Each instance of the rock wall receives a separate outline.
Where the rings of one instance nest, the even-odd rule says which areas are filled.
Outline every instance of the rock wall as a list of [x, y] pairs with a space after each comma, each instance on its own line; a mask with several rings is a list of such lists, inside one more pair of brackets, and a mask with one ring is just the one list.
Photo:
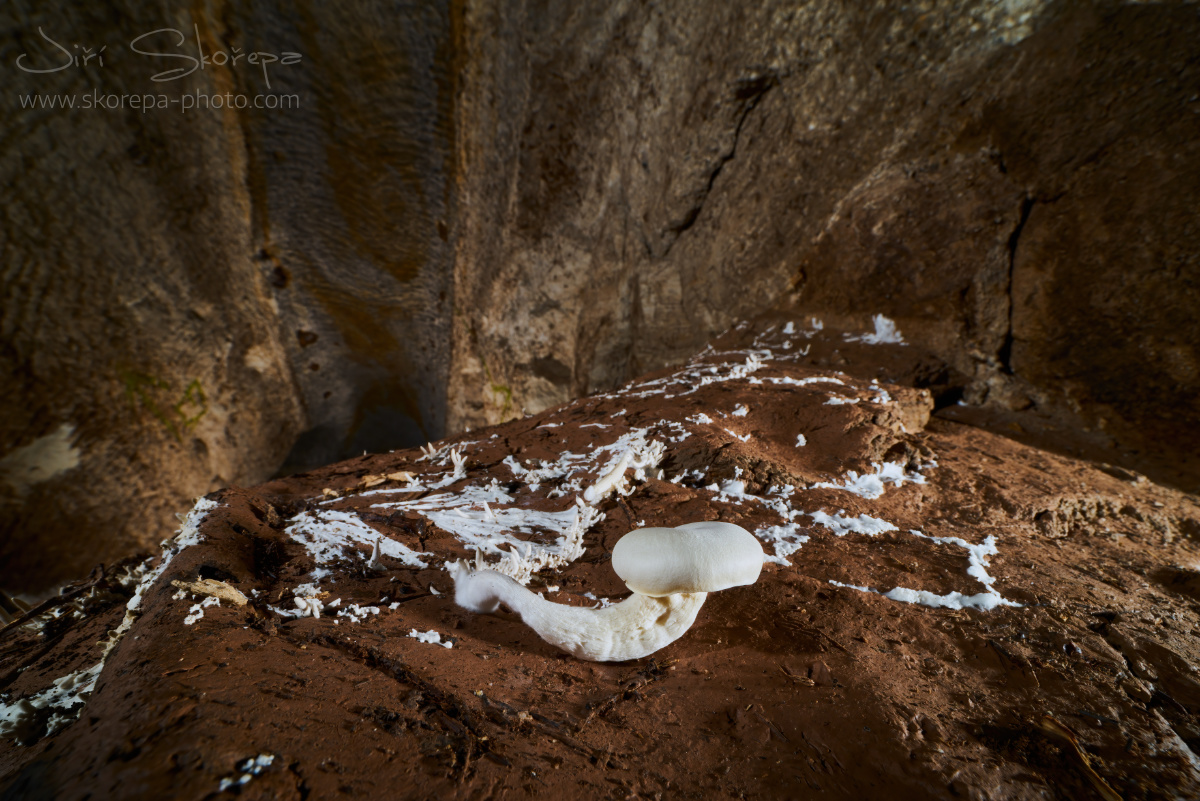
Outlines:
[[[448, 333], [445, 319], [453, 177], [453, 20], [447, 3], [339, 11], [317, 4], [165, 3], [60, 4], [59, 8], [8, 3], [0, 13], [5, 89], [0, 95], [6, 144], [0, 156], [4, 248], [0, 367], [10, 381], [0, 406], [0, 587], [33, 593], [163, 539], [192, 498], [223, 486], [261, 481], [281, 468], [318, 465], [357, 451], [411, 444], [442, 433]], [[29, 107], [35, 96], [73, 98], [75, 109]], [[168, 108], [131, 108], [129, 95], [163, 97]], [[57, 70], [85, 47], [99, 56]], [[248, 64], [251, 51], [280, 59]], [[182, 73], [173, 80], [152, 80], [172, 68]], [[234, 68], [220, 61], [242, 53]]]
[[[735, 321], [774, 307], [861, 329], [878, 313], [894, 318], [907, 340], [936, 355], [936, 401], [1060, 416], [1096, 440], [1103, 456], [1184, 488], [1200, 486], [1196, 305], [1200, 235], [1194, 213], [1200, 167], [1200, 9], [1195, 5], [1048, 2], [875, 4], [829, 2], [726, 4], [476, 0], [328, 9], [319, 4], [153, 2], [1, 10], [3, 271], [0, 361], [13, 381], [0, 406], [0, 587], [32, 592], [163, 537], [194, 495], [516, 417], [680, 360]], [[197, 112], [23, 108], [23, 97], [87, 93], [272, 96], [284, 108], [210, 108]], [[297, 64], [211, 64], [165, 83], [150, 77], [204, 52], [298, 54]], [[38, 30], [69, 48], [103, 47], [106, 61], [33, 74], [15, 63], [48, 68], [63, 56]], [[132, 39], [158, 29], [152, 53], [134, 53]], [[1159, 472], [1138, 461], [1153, 451]]]
[[1073, 426], [1091, 428], [1116, 462], [1167, 446], [1165, 480], [1194, 487], [1197, 405], [1196, 299], [1200, 245], [1193, 212], [1200, 161], [1200, 73], [1195, 60], [1200, 23], [1198, 7], [1062, 3], [866, 5], [818, 3], [734, 7], [595, 3], [562, 10], [524, 3], [475, 3], [467, 17], [472, 66], [464, 79], [462, 147], [468, 165], [459, 260], [450, 429], [502, 419], [618, 383], [641, 370], [669, 364], [730, 324], [776, 302], [844, 326], [867, 326], [877, 312], [894, 318], [908, 340], [937, 353], [953, 376], [944, 399], [1069, 416]]

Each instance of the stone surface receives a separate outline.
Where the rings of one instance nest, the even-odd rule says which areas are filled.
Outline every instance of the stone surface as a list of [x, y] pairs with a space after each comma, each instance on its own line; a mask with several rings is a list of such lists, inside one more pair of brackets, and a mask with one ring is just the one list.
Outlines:
[[[198, 5], [164, 2], [105, 6], [6, 4], [0, 12], [5, 90], [0, 97], [6, 144], [0, 157], [0, 204], [4, 208], [0, 369], [8, 377], [0, 417], [0, 587], [36, 595], [95, 566], [157, 545], [193, 498], [223, 486], [260, 482], [286, 464], [297, 470], [371, 448], [412, 444], [442, 433], [447, 346], [447, 296], [453, 151], [453, 25], [447, 3], [342, 13], [329, 7]], [[301, 54], [300, 63], [228, 67], [213, 63], [167, 82], [151, 76], [232, 50]], [[51, 41], [101, 50], [104, 61], [47, 73], [28, 73], [14, 64], [48, 71], [64, 62]], [[71, 110], [23, 108], [36, 95], [74, 99]], [[224, 97], [272, 98], [280, 109], [229, 108]], [[164, 97], [171, 108], [130, 109], [128, 95]], [[210, 106], [183, 110], [180, 101], [201, 99]]]
[[[1009, 415], [1023, 413], [1060, 445], [1070, 432], [1080, 454], [1185, 488], [1200, 488], [1196, 209], [1200, 172], [1200, 16], [1196, 4], [1025, 2], [828, 3], [540, 3], [485, 0], [343, 8], [233, 3], [192, 7], [164, 1], [148, 6], [4, 6], [5, 121], [2, 364], [16, 389], [0, 401], [0, 528], [0, 586], [32, 593], [159, 539], [196, 494], [521, 416], [680, 361], [727, 327], [771, 307], [860, 331], [882, 312], [930, 357], [921, 376], [940, 408], [1017, 436]], [[27, 93], [118, 93], [294, 95], [295, 108], [197, 113], [21, 109]], [[167, 84], [149, 80], [166, 60], [132, 53], [132, 38], [163, 26], [181, 31], [179, 50], [298, 52], [300, 63], [261, 68], [209, 66]], [[15, 56], [53, 57], [38, 28], [65, 41], [107, 46], [105, 65], [34, 75], [15, 68]]]
[[[923, 370], [918, 346], [850, 341], [854, 335], [780, 319], [739, 327], [682, 368], [650, 373], [617, 393], [595, 396], [420, 450], [365, 456], [262, 486], [216, 492], [190, 515], [164, 561], [97, 574], [5, 630], [0, 648], [0, 794], [10, 797], [208, 798], [227, 792], [290, 798], [350, 793], [407, 797], [630, 796], [1012, 799], [1058, 797], [1187, 798], [1200, 794], [1200, 683], [1196, 679], [1198, 497], [930, 415], [931, 395], [867, 376]], [[618, 443], [661, 443], [662, 478], [628, 472], [631, 494], [598, 500], [578, 558], [532, 575], [528, 585], [557, 604], [588, 605], [628, 594], [608, 562], [614, 543], [631, 528], [710, 520], [737, 523], [760, 537], [768, 560], [756, 585], [710, 594], [689, 632], [656, 654], [633, 663], [583, 663], [551, 648], [509, 612], [478, 616], [456, 607], [445, 565], [480, 548], [489, 566], [512, 571], [511, 541], [534, 561], [560, 550], [578, 500], [623, 452]], [[250, 598], [247, 607], [217, 605], [178, 586], [202, 579], [226, 583]], [[818, 354], [821, 336], [846, 364], [842, 373], [800, 364]], [[53, 682], [89, 700], [46, 704]], [[103, 665], [94, 687], [62, 678]], [[320, 616], [296, 617], [297, 599], [320, 604]], [[103, 636], [129, 621], [104, 661]], [[379, 567], [369, 557], [381, 537]]]
[[652, 7], [603, 3], [556, 12], [521, 4], [472, 5], [466, 29], [478, 61], [464, 78], [462, 143], [468, 168], [457, 282], [459, 302], [451, 392], [451, 429], [497, 420], [619, 383], [642, 369], [668, 365], [731, 324], [776, 302], [840, 326], [865, 326], [879, 312], [956, 372], [953, 396], [994, 411], [1032, 409], [1090, 437], [1108, 461], [1150, 469], [1179, 486], [1197, 487], [1197, 291], [1199, 240], [1193, 212], [1200, 160], [1200, 76], [1195, 60], [1200, 14], [1195, 6], [1098, 3], [795, 5]]

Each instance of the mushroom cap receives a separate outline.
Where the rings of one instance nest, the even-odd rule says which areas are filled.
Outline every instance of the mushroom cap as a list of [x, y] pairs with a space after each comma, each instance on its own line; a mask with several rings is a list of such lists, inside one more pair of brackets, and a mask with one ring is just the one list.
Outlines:
[[612, 553], [612, 568], [632, 591], [657, 598], [678, 593], [710, 592], [755, 583], [761, 571], [764, 557], [761, 544], [750, 532], [735, 524], [713, 521], [702, 521], [673, 528], [657, 527], [642, 528], [628, 533], [617, 542]]

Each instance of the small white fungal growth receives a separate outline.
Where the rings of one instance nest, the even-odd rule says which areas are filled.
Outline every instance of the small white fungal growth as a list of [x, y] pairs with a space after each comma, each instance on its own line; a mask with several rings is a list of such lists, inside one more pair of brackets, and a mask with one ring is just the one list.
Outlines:
[[801, 526], [793, 521], [779, 525], [761, 527], [754, 533], [758, 538], [774, 545], [774, 555], [768, 554], [764, 556], [764, 561], [788, 567], [790, 563], [787, 558], [801, 549], [803, 545], [809, 541], [810, 537], [801, 533]]
[[958, 609], [971, 608], [987, 611], [999, 606], [1018, 607], [1023, 605], [1003, 598], [994, 588], [995, 579], [987, 573], [987, 564], [990, 557], [998, 554], [994, 536], [990, 535], [981, 544], [973, 545], [958, 537], [932, 537], [915, 530], [909, 530], [912, 535], [938, 543], [956, 545], [967, 550], [969, 565], [967, 573], [985, 587], [985, 591], [970, 596], [957, 591], [941, 594], [901, 587], [897, 587], [887, 592], [883, 592], [867, 587], [842, 583], [831, 580], [831, 584], [864, 592], [879, 594], [896, 601], [924, 605], [929, 607]]
[[219, 787], [219, 792], [224, 792], [233, 787], [239, 787], [246, 784], [256, 776], [260, 775], [263, 771], [273, 763], [275, 757], [271, 754], [262, 754], [257, 757], [249, 758], [235, 765], [235, 770], [238, 775], [234, 777], [228, 777], [222, 778]]
[[372, 552], [365, 569], [374, 572], [386, 572], [386, 567], [379, 561], [382, 539], [382, 535], [376, 537]]
[[898, 530], [896, 526], [886, 521], [863, 514], [853, 518], [847, 518], [841, 513], [832, 516], [823, 511], [808, 513], [815, 523], [829, 528], [836, 536], [844, 536], [848, 533], [859, 533], [874, 536], [884, 532]]
[[439, 448], [430, 443], [420, 447], [423, 455], [415, 461], [436, 461], [443, 465], [454, 460], [450, 454], [457, 451], [461, 457], [461, 452], [469, 446], [478, 444], [478, 440], [444, 444]]
[[872, 379], [870, 388], [876, 393], [875, 403], [880, 404], [889, 404], [892, 402], [892, 398], [888, 392], [880, 385], [878, 379]]
[[615, 489], [619, 494], [625, 483], [624, 471], [629, 467], [632, 457], [632, 450], [626, 450], [615, 461], [610, 468], [599, 478], [595, 484], [587, 489], [584, 494], [584, 500], [591, 505], [597, 503]]
[[748, 442], [751, 438], [751, 434], [740, 435], [727, 428], [722, 428], [726, 433], [742, 442]]
[[389, 538], [381, 538], [379, 532], [367, 525], [354, 513], [335, 510], [323, 510], [319, 512], [302, 512], [291, 519], [291, 524], [285, 530], [292, 540], [304, 546], [318, 565], [313, 577], [322, 578], [330, 573], [326, 566], [343, 557], [347, 547], [355, 546], [378, 547], [381, 553], [413, 567], [427, 567], [426, 563], [420, 559], [422, 555]]
[[687, 439], [691, 434], [683, 424], [676, 421], [662, 419], [653, 426], [657, 432], [665, 437], [669, 443], [678, 444]]
[[646, 439], [646, 429], [635, 429], [609, 445], [596, 449], [594, 457], [607, 453], [615, 455], [598, 480], [583, 492], [583, 499], [590, 504], [597, 503], [613, 491], [626, 496], [630, 491], [625, 475], [625, 470], [634, 469], [634, 480], [645, 480], [646, 471], [657, 467], [666, 454], [666, 447], [661, 441]]
[[[270, 610], [283, 617], [320, 617], [326, 605], [317, 596], [320, 592], [314, 584], [306, 583], [297, 586], [293, 591], [295, 609], [284, 609], [279, 607], [267, 606]], [[329, 606], [335, 606], [340, 603], [339, 599]]]
[[614, 602], [607, 598], [599, 598], [591, 591], [583, 593], [583, 597], [599, 602], [595, 608], [607, 608], [615, 605]]
[[929, 607], [958, 609], [971, 608], [988, 611], [998, 606], [1019, 606], [1021, 605], [1003, 598], [998, 593], [986, 592], [968, 596], [956, 591], [944, 595], [898, 587], [884, 593], [866, 586], [844, 584], [830, 579], [832, 585], [858, 590], [862, 592], [878, 594], [895, 601], [924, 605]]
[[901, 334], [897, 329], [894, 321], [881, 314], [876, 314], [873, 319], [875, 329], [874, 333], [859, 335], [845, 335], [844, 340], [850, 342], [862, 342], [866, 344], [906, 344]]
[[875, 499], [883, 495], [886, 484], [890, 483], [898, 487], [906, 483], [926, 484], [926, 478], [918, 473], [906, 473], [904, 465], [897, 462], [873, 463], [874, 473], [860, 475], [852, 470], [847, 472], [845, 482], [841, 484], [829, 482], [814, 483], [813, 488], [824, 488], [843, 489], [868, 499]]
[[338, 617], [348, 618], [351, 623], [359, 623], [369, 615], [377, 615], [381, 612], [377, 606], [368, 606], [364, 607], [357, 604], [352, 603], [337, 613]]
[[465, 477], [466, 473], [465, 469], [466, 463], [466, 459], [460, 450], [450, 450], [450, 458], [453, 465], [453, 471], [452, 476], [453, 480], [459, 480]]
[[310, 616], [316, 618], [320, 617], [324, 608], [324, 604], [320, 599], [313, 597], [295, 597], [294, 602], [297, 609], [296, 617], [305, 617]]
[[415, 628], [410, 630], [408, 637], [416, 639], [421, 642], [439, 645], [448, 649], [453, 648], [453, 643], [448, 641], [444, 642], [441, 639], [441, 635], [435, 630], [430, 630], [426, 632], [420, 632]]
[[[512, 576], [524, 584], [534, 572], [545, 569], [562, 567], [583, 555], [583, 538], [589, 528], [605, 516], [576, 498], [576, 503], [560, 511], [535, 511], [516, 505], [513, 497], [496, 483], [484, 487], [469, 486], [455, 492], [432, 495], [414, 500], [376, 505], [385, 508], [420, 512], [439, 527], [451, 533], [467, 547], [501, 559], [494, 569]], [[547, 533], [559, 535], [553, 544], [532, 543], [517, 536], [518, 532], [542, 535]]]
[[798, 379], [787, 376], [779, 377], [767, 377], [763, 380], [769, 383], [780, 385], [805, 386], [817, 383], [832, 383], [841, 385], [845, 385], [845, 381], [833, 376], [815, 376]]
[[581, 608], [548, 602], [508, 577], [491, 570], [473, 569], [463, 560], [448, 567], [455, 581], [455, 599], [459, 606], [478, 613], [494, 613], [502, 602], [518, 614], [543, 640], [581, 659], [592, 661], [621, 661], [645, 657], [678, 639], [691, 626], [708, 592], [756, 582], [763, 563], [762, 547], [750, 533], [735, 525], [713, 521], [689, 524], [675, 528], [644, 528], [626, 534], [614, 548], [611, 565], [634, 593], [627, 600], [606, 608]]
[[494, 565], [490, 568], [509, 576], [523, 585], [528, 583], [534, 573], [544, 569], [554, 569], [566, 566], [581, 557], [585, 550], [583, 542], [584, 536], [589, 528], [604, 517], [603, 513], [583, 503], [577, 499], [574, 522], [565, 534], [557, 542], [556, 549], [552, 550], [526, 542], [522, 553], [513, 547], [499, 564]]
[[220, 600], [217, 596], [213, 595], [207, 597], [201, 602], [192, 606], [189, 611], [190, 612], [183, 621], [185, 625], [192, 625], [205, 616], [203, 608], [214, 606], [220, 606]]
[[131, 576], [140, 578], [133, 594], [127, 602], [125, 615], [120, 625], [108, 633], [99, 662], [90, 668], [59, 678], [49, 689], [9, 704], [0, 697], [0, 737], [12, 736], [21, 730], [37, 710], [55, 707], [57, 711], [52, 715], [47, 725], [47, 735], [77, 719], [93, 690], [106, 660], [137, 619], [145, 594], [153, 587], [176, 556], [185, 549], [200, 542], [199, 525], [206, 515], [219, 504], [204, 497], [197, 500], [191, 511], [182, 518], [182, 525], [176, 537], [162, 541], [163, 552], [158, 565], [152, 570], [148, 569], [149, 558]]
[[54, 709], [47, 723], [46, 734], [52, 734], [77, 718], [93, 691], [103, 665], [103, 661], [90, 668], [67, 675], [55, 680], [49, 688], [41, 692], [21, 699], [11, 704], [0, 702], [0, 737], [17, 737], [23, 739], [23, 731], [42, 710]]

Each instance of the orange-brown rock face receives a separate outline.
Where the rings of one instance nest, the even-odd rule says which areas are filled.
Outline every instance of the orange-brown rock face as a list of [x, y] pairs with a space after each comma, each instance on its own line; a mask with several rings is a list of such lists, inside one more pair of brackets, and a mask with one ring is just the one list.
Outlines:
[[[158, 560], [93, 578], [5, 631], [0, 660], [0, 792], [11, 795], [201, 798], [226, 791], [295, 798], [350, 792], [411, 798], [521, 794], [588, 797], [647, 795], [867, 798], [1184, 797], [1200, 792], [1193, 748], [1200, 747], [1200, 684], [1196, 679], [1198, 501], [1139, 475], [1062, 456], [930, 414], [930, 396], [887, 381], [924, 358], [885, 324], [852, 336], [780, 319], [734, 330], [684, 367], [645, 375], [623, 388], [417, 450], [369, 455], [253, 488], [221, 491], [200, 502]], [[627, 664], [584, 663], [553, 649], [511, 614], [476, 615], [456, 607], [446, 563], [475, 554], [557, 603], [596, 606], [629, 594], [607, 563], [615, 540], [637, 526], [673, 526], [703, 520], [734, 522], [758, 536], [767, 558], [758, 583], [711, 594], [688, 633], [650, 658]], [[588, 503], [586, 493], [627, 452], [640, 467], [626, 474], [628, 490]], [[822, 344], [855, 360], [844, 372], [799, 365]]]

